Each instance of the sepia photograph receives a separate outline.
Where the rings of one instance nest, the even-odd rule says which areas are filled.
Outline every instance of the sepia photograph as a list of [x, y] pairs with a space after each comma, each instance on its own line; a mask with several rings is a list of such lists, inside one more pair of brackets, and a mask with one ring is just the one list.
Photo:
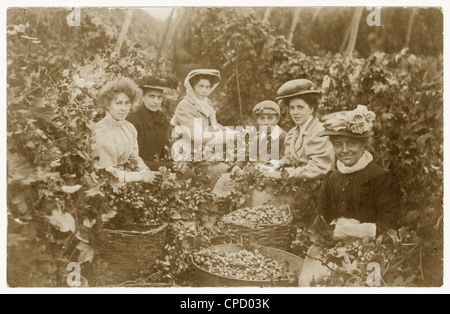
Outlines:
[[[153, 289], [202, 288], [276, 288], [281, 291], [304, 288], [361, 288], [371, 292], [373, 288], [440, 288], [444, 286], [444, 8], [437, 6], [313, 6], [251, 6], [214, 6], [128, 7], [125, 1], [122, 6], [7, 6], [3, 13], [6, 18], [5, 129], [5, 214], [6, 288], [146, 288]], [[178, 305], [181, 309], [200, 307], [194, 299]], [[252, 300], [253, 308], [264, 305], [264, 300]]]

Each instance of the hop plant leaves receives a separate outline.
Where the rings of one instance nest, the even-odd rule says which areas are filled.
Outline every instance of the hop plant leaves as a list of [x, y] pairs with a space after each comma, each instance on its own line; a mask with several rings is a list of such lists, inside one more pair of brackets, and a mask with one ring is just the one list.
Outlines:
[[80, 242], [77, 247], [78, 250], [80, 250], [80, 252], [79, 256], [77, 260], [78, 263], [81, 264], [88, 262], [92, 262], [94, 258], [95, 254], [95, 250], [91, 247], [85, 243], [81, 242]]
[[67, 213], [62, 213], [62, 212], [58, 210], [54, 210], [51, 216], [44, 216], [52, 225], [56, 227], [62, 232], [67, 232], [71, 231], [73, 234], [75, 231], [75, 220], [71, 214]]
[[72, 186], [63, 186], [62, 185], [61, 190], [65, 192], [65, 193], [72, 194], [80, 190], [82, 186], [80, 185], [76, 185]]

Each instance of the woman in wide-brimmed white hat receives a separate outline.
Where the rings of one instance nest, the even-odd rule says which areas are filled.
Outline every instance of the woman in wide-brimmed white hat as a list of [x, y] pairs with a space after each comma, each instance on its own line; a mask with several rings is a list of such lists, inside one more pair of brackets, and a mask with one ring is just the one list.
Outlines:
[[[221, 83], [220, 71], [212, 69], [198, 69], [190, 72], [186, 78], [184, 84], [186, 91], [186, 95], [180, 102], [177, 107], [171, 123], [174, 127], [179, 126], [187, 127], [191, 131], [187, 134], [192, 142], [194, 139], [194, 123], [195, 119], [200, 119], [201, 123], [201, 131], [203, 131], [210, 126], [221, 128], [216, 119], [216, 112], [213, 107], [211, 102], [208, 97], [217, 87]], [[211, 139], [205, 137], [202, 142], [205, 143]]]

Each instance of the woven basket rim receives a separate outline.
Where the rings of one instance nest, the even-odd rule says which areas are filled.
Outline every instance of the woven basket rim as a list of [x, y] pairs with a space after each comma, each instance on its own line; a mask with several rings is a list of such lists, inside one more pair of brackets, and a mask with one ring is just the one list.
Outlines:
[[250, 224], [238, 223], [224, 219], [222, 221], [223, 223], [234, 226], [238, 226], [252, 229], [256, 230], [269, 228], [286, 227], [290, 225], [291, 225], [293, 218], [291, 217], [289, 217], [288, 221], [284, 222], [286, 223], [276, 224]]
[[286, 205], [282, 205], [287, 208], [288, 214], [288, 219], [286, 222], [277, 224], [254, 224], [238, 223], [228, 219], [227, 218], [228, 215], [222, 217], [221, 220], [223, 223], [235, 226], [240, 226], [253, 229], [256, 230], [265, 228], [269, 228], [284, 227], [288, 226], [292, 223], [293, 219], [293, 216], [289, 205], [288, 204]]
[[[238, 281], [249, 282], [255, 284], [261, 283], [262, 284], [272, 283], [274, 281], [272, 280], [248, 280], [240, 279], [233, 277], [229, 277], [214, 273], [207, 270], [201, 267], [197, 264], [195, 263], [194, 259], [193, 254], [190, 254], [190, 259], [194, 266], [201, 270], [214, 276], [215, 276], [226, 279], [230, 279]], [[296, 256], [293, 254], [279, 249], [266, 246], [260, 246], [267, 249], [274, 250], [290, 255], [297, 258], [301, 259], [300, 257]], [[241, 245], [235, 244], [222, 244], [220, 245], [214, 245], [207, 248], [209, 249], [213, 249], [214, 247], [231, 246], [238, 246], [242, 247]], [[280, 282], [289, 282], [289, 280], [287, 279], [281, 279]], [[273, 276], [275, 278], [281, 275], [286, 275], [284, 274], [277, 274]]]
[[165, 229], [168, 225], [167, 223], [163, 223], [152, 229], [146, 231], [128, 230], [114, 229], [110, 229], [106, 228], [102, 229], [102, 231], [114, 234], [125, 234], [138, 235], [136, 234], [146, 235], [153, 234], [161, 231]]

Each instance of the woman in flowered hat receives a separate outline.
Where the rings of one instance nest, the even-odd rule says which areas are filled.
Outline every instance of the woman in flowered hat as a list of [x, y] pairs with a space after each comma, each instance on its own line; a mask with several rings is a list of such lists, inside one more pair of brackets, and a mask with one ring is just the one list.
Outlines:
[[339, 232], [341, 236], [374, 236], [397, 226], [400, 209], [400, 199], [401, 195], [399, 185], [395, 177], [381, 167], [374, 163], [372, 154], [368, 151], [374, 133], [372, 129], [376, 116], [364, 106], [359, 105], [356, 110], [336, 113], [323, 117], [325, 129], [319, 136], [330, 137], [337, 159], [337, 170], [328, 173], [325, 177], [320, 191], [318, 211], [327, 221], [331, 222], [336, 219], [338, 231], [335, 228], [335, 235]]
[[[334, 154], [332, 145], [327, 137], [321, 137], [317, 134], [324, 130], [322, 124], [316, 116], [319, 100], [320, 91], [316, 90], [313, 83], [306, 79], [295, 79], [287, 82], [280, 87], [277, 93], [279, 102], [283, 106], [288, 106], [291, 118], [297, 126], [289, 131], [285, 139], [285, 155], [280, 161], [280, 167], [288, 167], [289, 177], [303, 180], [304, 181], [314, 181], [322, 178], [333, 168], [334, 160]], [[281, 177], [280, 171], [264, 174], [269, 177]]]

